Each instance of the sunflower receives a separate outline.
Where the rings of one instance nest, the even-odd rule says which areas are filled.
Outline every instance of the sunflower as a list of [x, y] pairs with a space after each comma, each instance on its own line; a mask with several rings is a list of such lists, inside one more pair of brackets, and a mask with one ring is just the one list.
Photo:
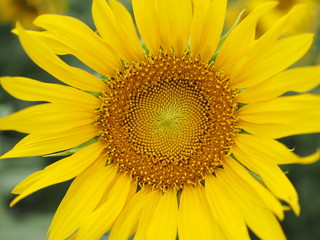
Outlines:
[[[28, 177], [14, 188], [13, 193], [19, 195], [12, 201], [11, 206], [36, 191], [51, 185], [75, 178], [56, 212], [48, 232], [48, 238], [53, 240], [76, 239], [98, 239], [110, 230], [110, 240], [127, 239], [134, 234], [134, 239], [202, 239], [250, 239], [248, 228], [261, 239], [286, 239], [278, 221], [284, 219], [284, 210], [292, 209], [297, 216], [300, 210], [296, 191], [278, 165], [295, 163], [306, 164], [319, 160], [319, 151], [307, 157], [300, 157], [275, 139], [291, 135], [320, 132], [319, 96], [305, 93], [319, 84], [320, 66], [287, 69], [306, 53], [312, 44], [313, 33], [282, 37], [284, 29], [294, 24], [303, 14], [304, 6], [297, 5], [260, 37], [255, 37], [256, 23], [276, 6], [276, 2], [268, 2], [256, 8], [240, 23], [220, 39], [224, 23], [227, 1], [193, 0], [133, 0], [134, 21], [123, 5], [116, 1], [93, 0], [92, 11], [97, 33], [75, 18], [50, 14], [39, 16], [33, 23], [44, 30], [40, 32], [26, 30], [18, 23], [15, 30], [25, 51], [34, 62], [66, 85], [51, 84], [21, 77], [2, 77], [0, 81], [3, 88], [12, 95], [22, 100], [43, 102], [0, 119], [0, 130], [13, 130], [29, 134], [0, 158], [10, 158], [48, 155], [65, 157]], [[87, 71], [68, 64], [59, 57], [72, 54], [91, 69]], [[283, 96], [288, 91], [302, 94]], [[141, 37], [141, 41], [136, 31], [134, 20]]]
[[[316, 30], [320, 25], [319, 19], [320, 9], [319, 0], [277, 0], [278, 4], [267, 16], [262, 17], [258, 25], [258, 31], [260, 34], [268, 30], [272, 26], [283, 16], [288, 13], [288, 12], [294, 5], [299, 4], [306, 4], [307, 10], [302, 18], [297, 22], [286, 29], [286, 31], [293, 33], [299, 33], [307, 31], [312, 32]], [[246, 0], [244, 1], [237, 1], [231, 2], [229, 11], [227, 15], [227, 25], [231, 26], [233, 21], [234, 21], [241, 10], [246, 9], [244, 13], [249, 12], [261, 4], [271, 0]]]
[[33, 21], [38, 15], [46, 13], [52, 13], [63, 12], [66, 8], [66, 4], [65, 0], [7, 0], [0, 0], [0, 21], [6, 23], [11, 22], [15, 23], [18, 19], [25, 27], [34, 27], [32, 23]]

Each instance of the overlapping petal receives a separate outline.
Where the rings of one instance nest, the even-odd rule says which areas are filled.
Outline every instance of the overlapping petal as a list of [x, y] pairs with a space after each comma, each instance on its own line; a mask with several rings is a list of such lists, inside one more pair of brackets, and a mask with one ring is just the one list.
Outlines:
[[258, 84], [277, 74], [293, 64], [305, 54], [310, 48], [313, 38], [313, 34], [303, 34], [278, 40], [278, 39], [287, 27], [302, 17], [306, 9], [304, 5], [297, 5], [285, 16], [280, 20], [268, 31], [255, 41], [255, 25], [260, 18], [273, 7], [275, 2], [271, 2], [263, 4], [248, 15], [239, 26], [234, 29], [225, 41], [217, 58], [217, 63], [218, 67], [226, 70], [230, 77], [231, 85], [236, 88], [247, 88]]
[[166, 0], [150, 0], [147, 5], [145, 0], [132, 0], [135, 18], [138, 28], [143, 40], [151, 53], [156, 55], [159, 51], [161, 46], [167, 51], [171, 51], [171, 47], [179, 54], [183, 53], [188, 44], [190, 31], [190, 27], [192, 19], [192, 2], [189, 0], [178, 0], [174, 1]]
[[240, 109], [238, 114], [240, 119], [239, 126], [252, 134], [263, 137], [278, 138], [296, 134], [312, 133], [320, 131], [320, 111], [315, 111], [320, 105], [320, 96], [309, 94], [301, 94], [303, 95], [283, 97], [278, 98], [265, 102], [250, 104]]
[[215, 52], [219, 42], [223, 27], [224, 23], [227, 1], [225, 0], [219, 1], [202, 0], [193, 2], [194, 6], [193, 5], [194, 10], [191, 28], [190, 37], [190, 49], [195, 56], [200, 55], [202, 60], [205, 62], [209, 61]]
[[15, 204], [22, 199], [36, 191], [43, 188], [72, 179], [81, 173], [85, 169], [93, 162], [97, 159], [103, 149], [103, 145], [100, 143], [95, 143], [91, 145], [80, 150], [71, 156], [58, 161], [48, 166], [43, 170], [41, 170], [31, 175], [20, 183], [13, 189], [12, 193], [19, 194], [11, 203], [11, 206]]
[[[147, 222], [140, 218], [144, 208], [146, 204], [153, 202], [153, 203], [157, 203], [160, 198], [161, 193], [156, 191], [149, 193], [150, 189], [144, 188], [137, 192], [128, 202], [116, 221], [109, 236], [110, 240], [125, 240], [129, 238], [135, 231], [138, 224], [138, 229], [144, 227], [145, 225], [149, 226], [149, 221]], [[139, 237], [139, 235], [136, 236], [135, 239], [145, 239], [147, 229], [144, 228], [143, 230], [144, 237]], [[151, 215], [155, 211], [152, 209]]]
[[233, 152], [236, 158], [250, 170], [255, 173], [262, 177], [263, 181], [270, 190], [270, 191], [274, 193], [276, 197], [289, 203], [292, 208], [296, 214], [300, 214], [300, 207], [298, 201], [298, 196], [296, 191], [293, 186], [289, 180], [279, 167], [275, 163], [264, 161], [264, 154], [258, 154], [255, 152], [246, 152], [238, 146], [234, 146]]
[[228, 239], [245, 239], [249, 240], [250, 239], [245, 221], [240, 211], [239, 210], [218, 180], [213, 176], [206, 176], [205, 189], [206, 196], [212, 215], [217, 223], [225, 234]]
[[146, 239], [162, 240], [163, 239], [172, 240], [176, 239], [178, 220], [178, 203], [176, 195], [176, 191], [171, 189], [163, 194], [159, 200], [152, 218], [146, 235]]
[[82, 221], [88, 217], [94, 210], [98, 204], [116, 175], [116, 169], [111, 166], [105, 167], [105, 162], [102, 157], [82, 173], [74, 180], [56, 212], [48, 232], [49, 240], [64, 240], [71, 236], [78, 228]]
[[[220, 173], [220, 176], [226, 178], [235, 186], [237, 186], [236, 190], [241, 194], [246, 192], [246, 198], [256, 205], [265, 209], [269, 209], [271, 211], [282, 221], [284, 217], [284, 208], [281, 203], [268, 189], [255, 179], [253, 177], [246, 169], [233, 159], [229, 158], [224, 166], [225, 172]], [[226, 176], [222, 175], [225, 174]]]
[[144, 4], [147, 2], [144, 0], [132, 0], [132, 4], [134, 13], [134, 17], [142, 39], [151, 54], [156, 54], [159, 52], [160, 42], [160, 38], [159, 25], [161, 26], [157, 11], [156, 10], [156, 0], [152, 0], [148, 1], [148, 4]]
[[269, 100], [287, 92], [306, 92], [316, 87], [320, 84], [320, 66], [313, 66], [309, 67], [304, 67], [291, 69], [284, 71], [269, 79], [261, 83], [247, 89], [240, 93], [237, 97], [238, 101], [244, 103], [254, 103]]
[[221, 185], [221, 186], [227, 193], [237, 207], [241, 213], [245, 220], [248, 225], [256, 235], [262, 239], [282, 239], [286, 239], [284, 234], [278, 221], [271, 211], [268, 208], [268, 206], [260, 206], [255, 202], [261, 202], [261, 199], [256, 199], [256, 192], [252, 191], [252, 189], [246, 189], [246, 183], [236, 182], [237, 176], [228, 169], [224, 169], [224, 171], [216, 171], [217, 179]]
[[51, 133], [58, 132], [66, 130], [70, 130], [76, 127], [85, 125], [89, 125], [95, 121], [95, 112], [92, 110], [83, 109], [73, 105], [47, 103], [35, 105], [25, 109], [2, 118], [0, 118], [0, 130], [13, 130], [22, 132], [27, 133]]
[[305, 6], [300, 4], [295, 6], [291, 9], [288, 14], [284, 16], [264, 34], [253, 42], [252, 46], [249, 46], [248, 52], [247, 52], [241, 57], [240, 61], [236, 62], [230, 71], [230, 76], [234, 87], [243, 88], [248, 86], [255, 85], [267, 79], [268, 78], [259, 78], [255, 76], [252, 80], [244, 80], [238, 75], [245, 74], [251, 71], [251, 67], [253, 66], [262, 59], [264, 60], [265, 56], [261, 57], [261, 55], [267, 51], [269, 51], [277, 45], [278, 40], [282, 35], [287, 27], [292, 25], [296, 22], [302, 17], [306, 10]]
[[121, 66], [120, 58], [112, 47], [104, 41], [86, 25], [81, 21], [71, 17], [51, 14], [45, 14], [38, 17], [34, 22], [38, 26], [45, 29], [51, 33], [51, 37], [59, 41], [67, 47], [69, 53], [75, 56], [88, 66], [103, 75], [108, 76], [113, 74], [115, 69]]
[[106, 89], [106, 85], [99, 79], [93, 75], [81, 69], [73, 67], [67, 64], [60, 59], [43, 41], [43, 39], [39, 38], [35, 35], [31, 34], [26, 31], [17, 23], [17, 29], [20, 41], [24, 49], [30, 58], [40, 67], [61, 81], [67, 84], [75, 87], [80, 89], [95, 92], [101, 92]]
[[239, 134], [236, 138], [236, 145], [244, 152], [248, 154], [261, 155], [265, 157], [261, 159], [265, 161], [265, 162], [279, 164], [310, 164], [320, 160], [320, 152], [318, 151], [311, 155], [306, 157], [300, 157], [293, 152], [293, 151], [289, 149], [283, 144], [275, 140], [267, 138], [258, 137], [253, 135], [243, 134]]
[[83, 126], [75, 127], [61, 132], [57, 132], [49, 134], [36, 133], [32, 133], [28, 135], [15, 145], [13, 149], [1, 156], [0, 159], [9, 158], [25, 157], [34, 156], [39, 156], [53, 153], [69, 149], [77, 146], [90, 140], [97, 136], [98, 130], [95, 125], [85, 125]]
[[93, 19], [99, 33], [104, 40], [110, 44], [117, 53], [121, 54], [122, 58], [129, 62], [143, 58], [143, 53], [142, 48], [133, 23], [130, 13], [126, 10], [124, 6], [118, 2], [114, 0], [109, 1], [108, 3], [104, 0], [93, 0], [92, 11]]
[[109, 231], [115, 220], [123, 208], [126, 202], [130, 189], [131, 181], [128, 176], [124, 175], [118, 175], [114, 180], [108, 191], [104, 193], [107, 197], [104, 203], [103, 203], [95, 209], [85, 218], [83, 218], [76, 233], [74, 235], [74, 239], [81, 240], [94, 239], [98, 239], [102, 237], [105, 232]]
[[9, 93], [13, 96], [19, 99], [27, 101], [44, 101], [53, 103], [64, 104], [68, 104], [81, 106], [81, 108], [94, 109], [99, 108], [101, 104], [99, 99], [90, 94], [76, 89], [71, 87], [56, 84], [46, 83], [22, 77], [1, 77], [0, 82], [1, 86]]
[[[254, 43], [256, 25], [260, 18], [273, 8], [276, 6], [277, 2], [268, 2], [261, 5], [249, 14], [230, 34], [223, 44], [219, 53], [216, 60], [216, 64], [218, 68], [226, 70], [228, 74], [235, 73], [236, 71], [234, 68], [236, 65], [238, 69], [247, 62], [246, 55]], [[234, 79], [231, 79], [231, 83], [233, 83]]]
[[[290, 27], [300, 20], [306, 12], [307, 11], [307, 7], [305, 5], [301, 4], [297, 4], [285, 15], [282, 17], [261, 36], [255, 41], [254, 45], [249, 51], [246, 57], [249, 59], [253, 59], [265, 51], [273, 45], [284, 34], [286, 29]], [[265, 15], [268, 16], [268, 14]]]
[[205, 195], [204, 188], [200, 186], [196, 186], [195, 188], [189, 186], [184, 188], [181, 195], [179, 209], [179, 218], [178, 227], [179, 239], [183, 240], [204, 239], [214, 239], [214, 224], [216, 224], [213, 220], [212, 214], [206, 210], [209, 208]]
[[313, 41], [314, 34], [301, 34], [294, 36], [285, 38], [279, 40], [271, 46], [266, 50], [262, 52], [257, 56], [253, 58], [248, 60], [241, 68], [236, 66], [237, 70], [231, 73], [230, 77], [232, 80], [232, 86], [236, 88], [245, 88], [253, 86], [268, 79], [269, 78], [279, 73], [289, 67], [302, 57], [309, 49]]
[[134, 240], [142, 240], [146, 239], [146, 236], [152, 219], [154, 215], [155, 209], [158, 204], [161, 197], [161, 192], [157, 191], [152, 191], [147, 197], [147, 201], [144, 206], [139, 217], [139, 220], [136, 231], [134, 235]]
[[190, 27], [192, 19], [192, 2], [189, 0], [177, 0], [173, 1], [169, 0], [157, 0], [157, 12], [159, 17], [158, 22], [161, 44], [165, 49], [165, 50], [170, 51], [172, 46], [177, 55], [182, 55], [188, 44], [190, 31]]

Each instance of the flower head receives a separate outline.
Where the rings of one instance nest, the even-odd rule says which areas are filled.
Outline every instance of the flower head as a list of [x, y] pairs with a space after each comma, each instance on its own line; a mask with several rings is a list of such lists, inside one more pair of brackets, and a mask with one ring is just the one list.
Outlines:
[[[320, 8], [319, 2], [316, 0], [276, 0], [278, 3], [276, 7], [271, 10], [269, 14], [261, 18], [258, 24], [258, 33], [261, 34], [268, 30], [271, 27], [282, 17], [288, 13], [295, 5], [300, 4], [305, 4], [305, 9], [302, 16], [300, 20], [289, 26], [286, 29], [287, 32], [292, 33], [311, 32], [316, 31], [320, 24], [319, 20]], [[258, 6], [270, 0], [246, 0], [244, 1], [237, 1], [231, 2], [227, 16], [227, 25], [232, 25], [237, 16], [241, 10], [245, 9], [244, 15], [246, 14], [254, 9]]]
[[[278, 221], [284, 219], [284, 210], [290, 208], [298, 215], [300, 210], [296, 191], [278, 165], [294, 163], [308, 164], [319, 160], [319, 152], [302, 159], [275, 139], [291, 135], [320, 132], [319, 96], [305, 93], [293, 96], [282, 96], [286, 91], [305, 92], [319, 85], [320, 66], [287, 69], [309, 50], [313, 37], [312, 33], [283, 37], [284, 29], [299, 19], [303, 5], [296, 6], [260, 37], [255, 37], [256, 23], [276, 6], [276, 2], [268, 2], [255, 9], [238, 25], [221, 38], [227, 1], [193, 0], [133, 0], [134, 17], [141, 39], [139, 39], [132, 18], [125, 8], [117, 1], [94, 0], [92, 10], [97, 33], [78, 20], [67, 16], [41, 15], [34, 23], [45, 31], [26, 31], [18, 23], [16, 31], [23, 47], [33, 61], [56, 78], [69, 86], [45, 83], [21, 77], [4, 77], [0, 79], [2, 87], [12, 95], [23, 100], [47, 102], [23, 110], [0, 119], [0, 129], [24, 132], [27, 136], [0, 158], [7, 158], [46, 155], [67, 156], [25, 179], [12, 192], [17, 195], [11, 205], [41, 188], [75, 178], [54, 217], [48, 233], [49, 239], [97, 239], [110, 230], [110, 239], [127, 239], [134, 234], [135, 239], [204, 239], [249, 239], [248, 227], [261, 239], [285, 239]], [[93, 71], [87, 71], [68, 65], [59, 56], [73, 54]]]
[[10, 22], [14, 23], [18, 20], [25, 26], [34, 28], [33, 21], [38, 15], [48, 13], [56, 13], [64, 11], [66, 7], [66, 4], [64, 0], [7, 0], [0, 0], [0, 21], [5, 23]]

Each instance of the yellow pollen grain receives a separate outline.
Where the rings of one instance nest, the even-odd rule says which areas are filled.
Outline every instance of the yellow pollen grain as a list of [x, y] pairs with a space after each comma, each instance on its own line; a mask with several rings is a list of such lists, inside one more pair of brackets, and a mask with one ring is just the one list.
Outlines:
[[148, 56], [144, 61], [127, 65], [123, 71], [119, 72], [109, 79], [108, 90], [100, 96], [103, 103], [99, 110], [96, 124], [100, 127], [99, 139], [106, 144], [105, 151], [110, 162], [117, 164], [119, 172], [127, 173], [142, 186], [148, 185], [154, 188], [165, 191], [171, 188], [178, 190], [183, 188], [187, 184], [197, 185], [209, 174], [213, 174], [216, 168], [222, 166], [225, 157], [230, 151], [237, 128], [238, 119], [236, 115], [237, 105], [235, 98], [237, 92], [229, 88], [229, 79], [223, 72], [216, 69], [214, 63], [207, 64], [187, 53], [180, 57], [173, 53], [169, 54], [162, 52], [157, 56]]

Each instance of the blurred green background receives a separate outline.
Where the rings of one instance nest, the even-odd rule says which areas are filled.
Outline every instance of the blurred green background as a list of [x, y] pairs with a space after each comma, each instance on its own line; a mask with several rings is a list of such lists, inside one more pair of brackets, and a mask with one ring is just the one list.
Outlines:
[[[6, 159], [0, 161], [0, 240], [40, 240], [45, 239], [45, 235], [53, 215], [69, 185], [69, 182], [49, 187], [40, 191], [35, 193], [22, 201], [12, 208], [8, 206], [14, 196], [10, 193], [16, 184], [32, 173], [57, 160], [58, 159], [52, 158], [29, 157], [31, 158]], [[320, 162], [312, 165], [299, 165], [283, 166], [283, 170], [288, 172], [288, 176], [295, 186], [300, 197], [301, 211], [300, 217], [296, 217], [292, 212], [287, 212], [285, 220], [282, 223], [284, 230], [289, 240], [311, 240], [320, 239]], [[23, 51], [16, 36], [10, 32], [13, 26], [9, 24], [0, 24], [0, 76], [23, 76], [47, 82], [57, 82], [52, 77], [34, 64]], [[305, 135], [289, 137], [281, 140], [291, 148], [295, 148], [296, 153], [303, 156], [313, 153], [320, 145], [320, 134], [313, 134], [311, 135]], [[91, 17], [91, 0], [68, 0], [69, 9], [66, 14], [73, 16], [85, 22], [93, 29], [93, 23]], [[16, 100], [5, 92], [0, 87], [0, 117], [34, 104]], [[12, 148], [24, 135], [19, 133], [8, 131], [0, 132], [0, 155]], [[319, 25], [316, 30], [318, 33], [313, 48], [310, 50], [309, 57], [299, 63], [299, 65], [306, 65], [313, 64], [320, 59], [315, 56], [320, 56], [319, 52], [320, 44]], [[127, 7], [131, 10], [130, 0], [122, 0]], [[314, 91], [319, 93], [319, 89]]]

